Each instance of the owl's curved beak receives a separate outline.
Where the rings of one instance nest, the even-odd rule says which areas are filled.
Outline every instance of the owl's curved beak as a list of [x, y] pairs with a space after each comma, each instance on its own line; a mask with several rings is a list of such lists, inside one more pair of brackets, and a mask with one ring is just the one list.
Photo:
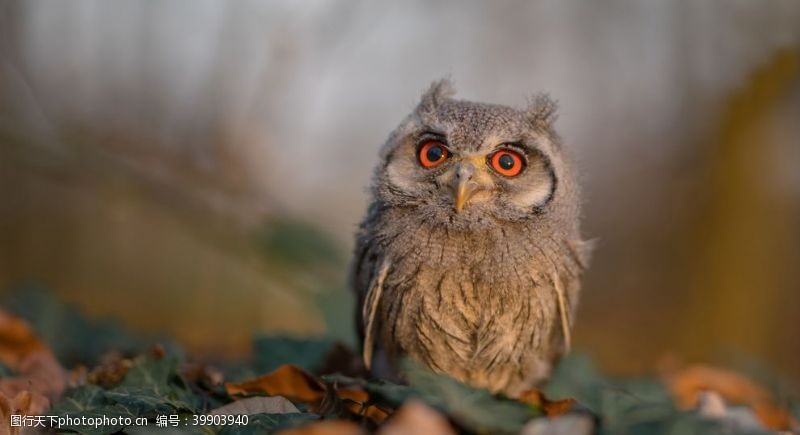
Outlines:
[[475, 184], [472, 182], [467, 180], [463, 180], [458, 182], [455, 193], [455, 206], [456, 212], [461, 212], [463, 209], [468, 199], [471, 197], [475, 190]]
[[466, 203], [478, 189], [478, 185], [473, 179], [476, 169], [472, 163], [464, 162], [456, 168], [456, 176], [454, 182], [455, 210], [459, 213], [463, 210]]

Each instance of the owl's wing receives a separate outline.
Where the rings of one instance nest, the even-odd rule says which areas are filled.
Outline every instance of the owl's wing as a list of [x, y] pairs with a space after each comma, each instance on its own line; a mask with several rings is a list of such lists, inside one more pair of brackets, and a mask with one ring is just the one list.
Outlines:
[[[574, 310], [576, 294], [578, 286], [573, 286], [573, 294], [569, 294], [563, 283], [558, 269], [554, 263], [551, 273], [551, 278], [553, 285], [553, 289], [555, 293], [564, 347], [564, 353], [568, 353], [571, 348], [571, 329], [572, 323], [571, 314]], [[594, 240], [585, 241], [581, 240], [570, 240], [566, 242], [572, 258], [572, 263], [565, 266], [571, 276], [577, 276], [587, 268], [595, 242]]]
[[383, 289], [383, 283], [389, 268], [389, 263], [380, 252], [373, 238], [368, 235], [368, 231], [362, 226], [361, 234], [357, 237], [355, 257], [351, 272], [351, 285], [356, 293], [359, 308], [356, 312], [356, 322], [359, 334], [362, 341], [362, 350], [365, 366], [369, 369], [372, 364], [378, 325], [377, 315]]
[[377, 316], [379, 303], [382, 295], [384, 281], [389, 268], [388, 260], [381, 262], [376, 274], [370, 283], [362, 306], [362, 315], [364, 332], [363, 355], [365, 366], [370, 370], [372, 363], [373, 353], [375, 346], [375, 338], [377, 326]]
[[566, 298], [564, 289], [561, 280], [558, 275], [557, 269], [553, 267], [551, 274], [554, 290], [556, 294], [556, 298], [561, 327], [564, 343], [564, 352], [568, 354], [571, 349], [571, 322], [567, 308]]

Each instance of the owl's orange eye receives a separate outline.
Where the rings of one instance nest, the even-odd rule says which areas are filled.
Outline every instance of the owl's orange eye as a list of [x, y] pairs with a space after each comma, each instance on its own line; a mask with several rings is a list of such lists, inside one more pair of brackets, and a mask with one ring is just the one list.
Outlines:
[[420, 147], [418, 155], [420, 163], [423, 167], [430, 168], [436, 167], [445, 161], [449, 157], [449, 153], [445, 145], [437, 141], [430, 141], [425, 143], [422, 147]]
[[524, 166], [524, 161], [520, 154], [514, 151], [505, 149], [496, 152], [490, 156], [490, 163], [493, 169], [502, 175], [510, 177], [518, 175], [522, 170]]

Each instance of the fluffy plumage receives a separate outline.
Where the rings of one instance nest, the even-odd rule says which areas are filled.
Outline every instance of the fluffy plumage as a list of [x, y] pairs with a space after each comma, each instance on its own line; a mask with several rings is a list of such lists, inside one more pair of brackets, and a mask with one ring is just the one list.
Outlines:
[[[351, 280], [358, 297], [358, 322], [366, 362], [378, 376], [396, 377], [399, 359], [407, 356], [428, 367], [475, 386], [514, 396], [547, 378], [555, 361], [565, 352], [579, 291], [579, 278], [588, 261], [587, 244], [581, 240], [579, 228], [579, 192], [575, 174], [554, 131], [555, 104], [545, 96], [534, 98], [525, 110], [455, 99], [450, 82], [434, 82], [414, 110], [390, 135], [382, 150], [372, 183], [372, 202], [357, 234]], [[492, 154], [507, 149], [524, 159], [523, 171], [512, 178], [501, 174], [489, 164]], [[431, 140], [444, 145], [449, 158], [434, 168], [420, 165], [420, 147]], [[458, 196], [464, 205], [459, 211]]]

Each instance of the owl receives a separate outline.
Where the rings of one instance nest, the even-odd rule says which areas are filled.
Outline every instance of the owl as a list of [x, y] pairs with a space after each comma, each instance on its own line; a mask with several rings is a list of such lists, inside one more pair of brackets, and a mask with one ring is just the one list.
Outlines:
[[382, 148], [371, 186], [371, 203], [357, 233], [350, 278], [357, 297], [357, 320], [364, 361], [376, 376], [402, 380], [400, 361], [404, 358], [473, 386], [514, 397], [548, 378], [554, 363], [569, 349], [571, 325], [579, 295], [579, 280], [588, 263], [589, 245], [580, 238], [580, 200], [576, 174], [553, 127], [555, 104], [544, 94], [532, 99], [525, 109], [455, 99], [452, 86], [446, 79], [433, 83], [412, 112], [393, 131]]

